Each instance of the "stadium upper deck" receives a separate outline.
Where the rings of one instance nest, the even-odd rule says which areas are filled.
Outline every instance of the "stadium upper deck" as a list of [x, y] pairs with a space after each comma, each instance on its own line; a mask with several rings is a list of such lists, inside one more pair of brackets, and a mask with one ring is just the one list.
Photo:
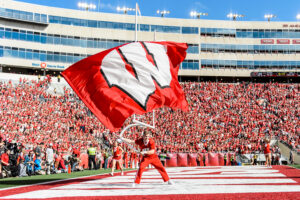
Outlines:
[[[177, 19], [140, 16], [138, 20], [138, 29], [137, 38], [141, 41], [165, 40], [169, 41], [184, 42], [189, 44], [187, 59], [182, 63], [179, 75], [183, 77], [201, 77], [205, 76], [236, 77], [265, 76], [287, 76], [291, 77], [300, 76], [300, 22], [257, 22], [186, 19]], [[58, 73], [77, 61], [103, 50], [125, 43], [135, 41], [135, 16], [82, 11], [43, 6], [14, 1], [0, 0], [0, 71], [6, 72], [39, 73], [44, 66], [52, 74]]]

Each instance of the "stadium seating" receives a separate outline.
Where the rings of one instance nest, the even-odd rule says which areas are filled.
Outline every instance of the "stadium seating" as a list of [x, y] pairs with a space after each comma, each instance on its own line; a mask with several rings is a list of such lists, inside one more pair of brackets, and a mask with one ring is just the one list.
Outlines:
[[[188, 82], [181, 84], [185, 92], [189, 105], [189, 111], [185, 113], [179, 110], [174, 110], [167, 108], [160, 109], [156, 114], [156, 129], [153, 133], [158, 149], [166, 149], [170, 154], [175, 153], [211, 153], [226, 152], [249, 153], [261, 150], [261, 139], [266, 137], [280, 139], [295, 149], [300, 149], [299, 104], [299, 84], [261, 83], [232, 83], [202, 82], [198, 83]], [[39, 143], [47, 144], [52, 143], [55, 150], [69, 155], [74, 147], [85, 153], [88, 145], [91, 143], [102, 148], [107, 148], [105, 134], [107, 130], [90, 112], [65, 83], [52, 82], [50, 77], [38, 81], [37, 79], [20, 77], [18, 83], [2, 80], [0, 86], [0, 136], [9, 143], [14, 141], [28, 150], [34, 150]], [[189, 161], [189, 157], [181, 156], [175, 163], [179, 162], [179, 166], [186, 166], [191, 162], [195, 165], [195, 161]], [[217, 155], [214, 159], [210, 158], [217, 154], [208, 154], [208, 160], [213, 162], [206, 161], [208, 165], [216, 165], [221, 162]], [[47, 92], [56, 84], [63, 88], [62, 95]], [[133, 138], [139, 135], [134, 127], [128, 137]], [[111, 140], [116, 139], [116, 134], [108, 134]], [[147, 115], [144, 120], [150, 123], [152, 119]]]

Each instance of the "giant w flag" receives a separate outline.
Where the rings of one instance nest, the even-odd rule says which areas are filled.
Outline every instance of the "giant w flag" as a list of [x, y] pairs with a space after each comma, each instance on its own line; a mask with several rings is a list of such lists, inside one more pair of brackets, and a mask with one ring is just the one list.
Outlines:
[[179, 65], [184, 59], [186, 55], [187, 44], [183, 43], [167, 42], [135, 42], [122, 45], [99, 53], [84, 59], [74, 64], [61, 73], [73, 89], [86, 105], [109, 130], [116, 131], [121, 128], [125, 120], [133, 114], [142, 114], [163, 106], [167, 106], [173, 108], [178, 108], [187, 111], [188, 105], [183, 92], [177, 78], [178, 75]]

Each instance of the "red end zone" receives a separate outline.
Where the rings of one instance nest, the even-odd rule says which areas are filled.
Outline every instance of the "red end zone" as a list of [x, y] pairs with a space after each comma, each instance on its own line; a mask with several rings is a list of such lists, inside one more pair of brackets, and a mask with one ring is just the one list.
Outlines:
[[128, 172], [123, 176], [118, 176], [111, 177], [107, 175], [103, 175], [66, 180], [58, 182], [15, 188], [4, 190], [0, 190], [0, 199], [92, 199], [104, 199], [102, 200], [114, 199], [118, 200], [123, 199], [133, 200], [144, 199], [154, 199], [167, 200], [174, 199], [178, 200], [197, 199], [236, 199], [240, 200], [249, 199], [261, 199], [266, 200], [273, 199], [300, 199], [300, 170], [295, 169], [287, 166], [273, 166], [273, 168], [268, 168], [261, 166], [241, 166], [231, 167], [206, 167], [166, 168], [175, 185], [168, 185], [163, 182], [160, 176], [156, 171], [151, 169], [144, 173], [141, 184], [137, 187], [131, 188], [135, 173], [133, 172]]

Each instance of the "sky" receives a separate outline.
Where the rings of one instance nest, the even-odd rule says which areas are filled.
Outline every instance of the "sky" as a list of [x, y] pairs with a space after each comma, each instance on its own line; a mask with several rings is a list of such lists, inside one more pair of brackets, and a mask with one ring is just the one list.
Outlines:
[[[158, 10], [167, 10], [171, 12], [164, 17], [175, 18], [184, 18], [186, 19], [191, 18], [190, 13], [192, 11], [208, 13], [208, 16], [203, 16], [202, 19], [223, 20], [227, 20], [227, 14], [231, 12], [244, 15], [246, 16], [237, 20], [243, 21], [265, 21], [264, 14], [273, 14], [277, 16], [271, 21], [297, 21], [296, 17], [300, 12], [300, 0], [80, 0], [17, 0], [19, 1], [55, 7], [59, 7], [73, 9], [79, 9], [77, 6], [78, 2], [94, 3], [97, 7], [93, 12], [117, 13], [116, 6], [134, 8], [136, 3], [138, 3], [142, 15], [145, 16], [160, 17], [156, 12]], [[135, 15], [134, 11], [127, 14]]]

